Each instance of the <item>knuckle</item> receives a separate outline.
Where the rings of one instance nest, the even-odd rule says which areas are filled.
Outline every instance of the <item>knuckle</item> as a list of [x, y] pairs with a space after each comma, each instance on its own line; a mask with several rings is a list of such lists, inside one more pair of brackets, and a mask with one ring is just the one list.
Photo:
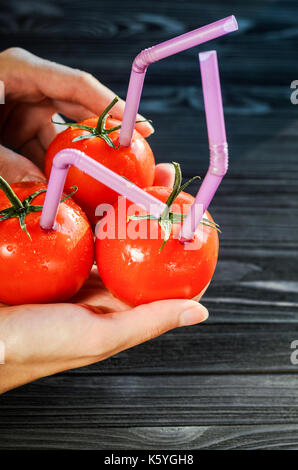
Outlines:
[[82, 84], [83, 85], [87, 85], [91, 84], [96, 80], [94, 76], [88, 72], [77, 69], [77, 73], [78, 79]]
[[163, 334], [166, 330], [160, 325], [152, 325], [146, 329], [145, 336], [146, 339], [149, 339], [157, 337]]
[[3, 54], [10, 57], [14, 57], [19, 58], [17, 57], [23, 56], [29, 54], [26, 50], [20, 47], [11, 47], [2, 52], [4, 53]]

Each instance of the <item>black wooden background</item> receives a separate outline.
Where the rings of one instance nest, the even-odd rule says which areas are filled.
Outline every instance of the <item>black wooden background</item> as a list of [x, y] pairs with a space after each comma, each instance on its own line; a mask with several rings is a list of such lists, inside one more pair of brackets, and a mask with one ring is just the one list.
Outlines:
[[181, 161], [185, 177], [205, 173], [208, 163], [208, 148], [197, 54], [199, 50], [218, 49], [230, 152], [230, 170], [212, 204], [212, 213], [223, 228], [220, 245], [220, 257], [215, 277], [203, 300], [212, 315], [206, 324], [178, 330], [98, 364], [41, 380], [6, 394], [0, 400], [0, 448], [139, 449], [257, 449], [298, 449], [298, 366], [290, 363], [290, 343], [298, 338], [298, 202], [297, 198], [298, 144], [298, 107], [290, 102], [290, 83], [298, 77], [298, 1], [250, 0], [223, 0], [193, 1], [185, 0], [33, 1], [0, 0], [0, 48], [18, 45], [46, 58], [89, 71], [120, 95], [125, 96], [132, 59], [141, 49], [234, 13], [239, 21], [240, 31], [150, 66], [146, 79], [140, 112], [153, 119], [156, 130], [150, 141], [158, 161]]

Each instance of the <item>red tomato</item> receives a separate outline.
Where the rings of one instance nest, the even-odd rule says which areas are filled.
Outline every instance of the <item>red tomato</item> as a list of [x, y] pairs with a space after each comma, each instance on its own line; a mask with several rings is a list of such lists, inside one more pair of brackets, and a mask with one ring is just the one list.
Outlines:
[[[137, 305], [163, 299], [178, 298], [193, 298], [197, 296], [207, 287], [213, 275], [216, 266], [218, 254], [218, 235], [216, 230], [203, 225], [197, 230], [193, 240], [187, 245], [183, 245], [173, 234], [177, 235], [181, 227], [181, 223], [173, 224], [170, 237], [159, 253], [164, 237], [164, 233], [156, 220], [141, 219], [137, 221], [131, 220], [127, 221], [128, 212], [120, 213], [120, 207], [123, 203], [123, 198], [119, 198], [118, 202], [114, 205], [115, 217], [112, 209], [99, 223], [97, 228], [96, 251], [96, 260], [99, 274], [107, 288], [117, 297], [131, 305]], [[187, 213], [194, 199], [191, 195], [181, 192], [175, 200], [172, 208], [173, 212]], [[172, 190], [165, 187], [150, 187], [146, 191], [165, 203]], [[114, 222], [115, 232], [115, 239], [107, 238], [101, 239], [101, 232], [107, 232], [108, 222]], [[131, 238], [131, 234], [137, 232], [148, 235], [150, 231], [159, 235], [154, 239]], [[213, 222], [212, 217], [206, 212], [205, 216]], [[131, 202], [127, 201], [127, 209], [131, 206]], [[126, 235], [123, 235], [123, 227], [126, 227]], [[140, 209], [138, 214], [147, 214]], [[122, 228], [119, 230], [120, 223]]]
[[[83, 151], [90, 157], [99, 162], [120, 175], [125, 177], [140, 187], [145, 187], [153, 184], [155, 164], [154, 156], [148, 143], [135, 129], [130, 147], [121, 147], [117, 149], [110, 147], [101, 137], [94, 137], [72, 143], [73, 139], [79, 136], [88, 135], [88, 131], [79, 128], [71, 127], [58, 134], [47, 150], [45, 164], [45, 175], [49, 177], [53, 159], [56, 153], [65, 148], [74, 148]], [[86, 213], [91, 223], [94, 224], [99, 219], [95, 217], [96, 207], [100, 204], [105, 203], [114, 204], [117, 199], [118, 195], [112, 190], [98, 181], [72, 166], [68, 173], [65, 189], [68, 190], [75, 185], [79, 188], [73, 198], [83, 209]], [[107, 129], [118, 126], [122, 122], [108, 117], [105, 123], [105, 128]], [[109, 136], [117, 148], [119, 142], [120, 129], [110, 133]], [[78, 123], [95, 128], [97, 124], [97, 118], [91, 118]]]
[[[93, 263], [93, 235], [89, 222], [79, 206], [69, 199], [59, 205], [57, 217], [57, 229], [50, 231], [45, 231], [39, 226], [41, 212], [29, 213], [25, 218], [26, 227], [32, 241], [21, 227], [18, 218], [11, 218], [0, 222], [0, 301], [7, 304], [44, 303], [68, 300], [77, 292], [88, 277]], [[46, 185], [34, 182], [12, 184], [12, 188], [21, 201], [40, 189], [45, 189]], [[11, 206], [4, 192], [0, 190], [0, 211]], [[32, 199], [32, 205], [43, 205], [45, 192]]]

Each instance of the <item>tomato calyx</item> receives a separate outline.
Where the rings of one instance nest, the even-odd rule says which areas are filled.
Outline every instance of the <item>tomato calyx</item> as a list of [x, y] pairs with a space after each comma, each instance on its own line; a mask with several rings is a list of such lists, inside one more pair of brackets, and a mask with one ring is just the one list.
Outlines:
[[[32, 240], [26, 226], [25, 219], [28, 214], [42, 211], [44, 205], [35, 205], [31, 204], [33, 200], [39, 195], [47, 191], [46, 189], [42, 189], [35, 192], [26, 197], [23, 201], [21, 201], [8, 183], [4, 178], [0, 176], [0, 189], [4, 192], [11, 204], [11, 206], [7, 208], [0, 211], [0, 222], [6, 220], [13, 218], [17, 218], [19, 221], [21, 229], [26, 233], [30, 240]], [[61, 203], [70, 198], [76, 192], [78, 188], [76, 186], [72, 186], [74, 190], [70, 194], [63, 198], [60, 202]]]
[[[52, 120], [53, 123], [85, 130], [89, 132], [89, 134], [79, 136], [74, 138], [71, 142], [75, 142], [96, 137], [103, 139], [108, 145], [114, 149], [120, 149], [120, 144], [116, 147], [113, 141], [109, 136], [109, 134], [120, 129], [121, 125], [116, 126], [112, 128], [105, 128], [106, 121], [108, 117], [112, 117], [109, 112], [115, 104], [119, 101], [119, 97], [115, 95], [115, 98], [111, 102], [104, 110], [99, 117], [97, 123], [96, 127], [89, 126], [81, 124], [75, 123], [66, 123], [56, 122]], [[140, 120], [135, 123], [146, 122], [152, 122], [149, 120]]]
[[[127, 220], [138, 220], [142, 219], [153, 220], [157, 220], [164, 232], [164, 239], [162, 244], [159, 250], [159, 254], [161, 252], [164, 246], [169, 239], [171, 234], [172, 224], [178, 223], [182, 223], [187, 214], [171, 212], [171, 207], [179, 194], [181, 192], [196, 179], [202, 179], [198, 176], [195, 176], [182, 185], [182, 175], [180, 165], [176, 162], [172, 162], [175, 170], [175, 180], [173, 188], [171, 193], [166, 202], [166, 208], [158, 219], [150, 214], [142, 215], [137, 215], [129, 216]], [[221, 233], [219, 225], [212, 221], [208, 219], [203, 217], [200, 224], [207, 226], [216, 230]]]

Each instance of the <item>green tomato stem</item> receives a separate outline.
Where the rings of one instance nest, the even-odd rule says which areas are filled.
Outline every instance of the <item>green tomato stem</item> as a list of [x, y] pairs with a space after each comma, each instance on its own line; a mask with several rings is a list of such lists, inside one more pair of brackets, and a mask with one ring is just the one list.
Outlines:
[[[182, 181], [182, 176], [181, 169], [179, 163], [172, 162], [175, 170], [175, 180], [173, 188], [169, 197], [166, 202], [166, 208], [158, 219], [149, 214], [147, 215], [141, 215], [129, 216], [128, 220], [148, 219], [157, 220], [160, 226], [163, 230], [165, 235], [163, 242], [159, 250], [159, 254], [161, 252], [164, 246], [170, 237], [171, 229], [173, 223], [182, 223], [185, 216], [187, 215], [181, 214], [177, 214], [170, 211], [173, 203], [179, 194], [183, 190], [196, 179], [200, 179], [200, 177], [196, 176], [187, 181], [184, 185], [181, 185]], [[203, 218], [201, 222], [204, 225], [214, 229], [221, 233], [218, 224], [207, 219]]]
[[182, 178], [181, 169], [179, 164], [175, 162], [172, 162], [173, 165], [175, 170], [175, 179], [173, 188], [171, 193], [166, 202], [166, 208], [163, 212], [161, 216], [161, 219], [166, 219], [168, 218], [171, 206], [179, 193], [180, 188], [181, 186]]
[[95, 134], [99, 134], [98, 135], [102, 134], [105, 130], [105, 122], [107, 117], [110, 110], [119, 100], [118, 96], [115, 96], [115, 97], [109, 105], [107, 106], [99, 117], [95, 131]]
[[24, 209], [24, 205], [23, 204], [17, 196], [10, 186], [5, 180], [4, 178], [0, 176], [0, 190], [1, 188], [11, 203], [13, 207], [17, 210]]
[[[109, 116], [109, 112], [112, 107], [120, 100], [116, 95], [115, 97], [111, 102], [105, 109], [99, 117], [97, 123], [96, 127], [87, 126], [82, 124], [72, 123], [63, 123], [52, 121], [55, 124], [59, 124], [70, 127], [78, 128], [84, 130], [89, 131], [89, 134], [85, 135], [81, 135], [74, 138], [71, 142], [76, 142], [87, 139], [98, 137], [104, 140], [108, 146], [116, 150], [120, 148], [120, 144], [116, 147], [113, 141], [109, 136], [109, 134], [121, 128], [121, 124], [112, 128], [106, 128], [105, 125], [106, 121]], [[149, 120], [140, 120], [135, 123], [146, 122], [153, 122]]]
[[[42, 211], [43, 207], [42, 205], [31, 205], [32, 200], [42, 193], [46, 192], [46, 189], [42, 189], [35, 192], [30, 195], [21, 202], [20, 200], [10, 186], [5, 180], [4, 178], [0, 176], [0, 187], [3, 191], [13, 206], [6, 208], [0, 211], [0, 222], [6, 220], [13, 218], [17, 218], [19, 222], [21, 228], [27, 235], [32, 242], [31, 237], [27, 229], [25, 219], [28, 214]], [[59, 201], [62, 203], [71, 197], [78, 190], [77, 186], [72, 186], [73, 190], [74, 191]]]

